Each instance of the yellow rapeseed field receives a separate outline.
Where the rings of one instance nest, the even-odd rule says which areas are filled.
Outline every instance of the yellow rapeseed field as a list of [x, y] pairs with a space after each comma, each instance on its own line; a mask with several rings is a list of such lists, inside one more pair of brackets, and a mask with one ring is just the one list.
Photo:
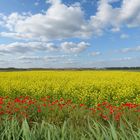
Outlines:
[[140, 73], [138, 72], [116, 71], [26, 71], [22, 72], [0, 72], [0, 96], [2, 96], [17, 97], [22, 95], [27, 96], [41, 97], [46, 96], [52, 96], [52, 97], [57, 99], [62, 97], [67, 99], [71, 99], [75, 102], [79, 102], [89, 104], [95, 104], [104, 101], [108, 101], [115, 104], [117, 103], [118, 104], [123, 102], [127, 102], [140, 103]]

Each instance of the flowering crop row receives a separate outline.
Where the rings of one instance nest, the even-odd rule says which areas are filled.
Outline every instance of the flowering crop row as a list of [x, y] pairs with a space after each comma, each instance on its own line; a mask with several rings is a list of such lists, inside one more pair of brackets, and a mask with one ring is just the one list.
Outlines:
[[47, 95], [52, 96], [57, 99], [58, 98], [62, 97], [65, 99], [70, 99], [74, 101], [72, 102], [79, 103], [84, 103], [88, 105], [94, 105], [100, 102], [108, 101], [109, 102], [113, 104], [119, 104], [129, 102], [140, 104], [140, 73], [138, 72], [131, 72], [109, 71], [30, 71], [28, 72], [1, 72], [0, 75], [0, 96], [7, 96], [12, 97], [14, 98], [22, 95], [25, 96], [29, 95], [30, 96], [37, 98], [39, 98]]

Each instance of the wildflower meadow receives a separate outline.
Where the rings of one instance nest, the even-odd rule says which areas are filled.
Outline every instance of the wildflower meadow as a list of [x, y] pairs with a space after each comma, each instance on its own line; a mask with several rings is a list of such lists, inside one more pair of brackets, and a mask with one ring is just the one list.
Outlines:
[[120, 140], [118, 139], [125, 140], [140, 140], [140, 72], [112, 71], [26, 71], [22, 72], [0, 72], [0, 124], [1, 122], [0, 131], [0, 136], [1, 140], [65, 140]]

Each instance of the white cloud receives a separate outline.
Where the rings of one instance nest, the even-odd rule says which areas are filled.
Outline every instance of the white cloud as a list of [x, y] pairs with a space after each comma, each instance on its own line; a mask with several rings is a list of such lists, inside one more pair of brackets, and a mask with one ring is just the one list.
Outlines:
[[123, 0], [122, 5], [120, 9], [120, 12], [119, 17], [120, 23], [125, 24], [129, 27], [132, 26], [140, 26], [140, 1], [138, 0]]
[[66, 52], [71, 53], [79, 53], [83, 51], [90, 46], [90, 44], [85, 42], [76, 43], [70, 42], [65, 42], [61, 43], [61, 49]]
[[118, 31], [118, 30], [120, 27], [120, 23], [119, 18], [120, 8], [113, 8], [111, 4], [106, 0], [101, 0], [98, 2], [98, 6], [96, 14], [90, 17], [90, 22], [92, 26], [92, 30], [93, 29], [95, 30], [96, 28], [96, 30], [95, 34], [96, 33], [95, 35], [104, 33], [104, 31], [108, 30], [112, 30], [114, 32]]
[[[3, 20], [4, 22], [3, 26], [7, 27], [7, 28], [10, 32], [17, 33], [21, 38], [25, 36], [25, 37], [28, 36], [31, 38], [36, 38], [36, 40], [39, 36], [39, 39], [44, 41], [49, 40], [60, 39], [72, 37], [77, 37], [79, 38], [84, 37], [88, 37], [92, 32], [89, 30], [88, 30], [86, 25], [87, 23], [84, 18], [84, 12], [82, 11], [80, 6], [67, 6], [55, 0], [51, 0], [52, 5], [50, 7], [45, 13], [40, 13], [32, 15], [31, 14], [27, 14], [23, 15], [16, 13], [12, 13], [11, 15], [7, 16], [3, 16]], [[9, 36], [12, 35], [11, 33]], [[8, 32], [7, 35], [8, 37]]]
[[101, 55], [101, 52], [97, 51], [98, 52], [92, 52], [91, 54], [92, 56], [96, 56]]
[[4, 25], [3, 26], [7, 27], [11, 32], [16, 31], [16, 25], [20, 24], [19, 23], [27, 18], [28, 18], [28, 14], [27, 16], [21, 15], [17, 13], [13, 13], [8, 16], [4, 16], [3, 14], [3, 18], [2, 16], [3, 20], [4, 24], [3, 22]]
[[125, 26], [126, 27], [140, 27], [140, 0], [123, 0], [120, 7], [115, 8], [110, 4], [119, 0], [100, 0], [98, 3], [97, 11], [95, 14], [91, 15], [90, 19], [85, 19], [85, 14], [80, 5], [73, 5], [75, 4], [69, 5], [70, 6], [64, 4], [59, 0], [48, 0], [47, 2], [51, 4], [49, 8], [43, 13], [39, 13], [35, 14], [27, 13], [22, 14], [16, 13], [12, 13], [8, 16], [6, 16], [2, 14], [0, 14], [0, 26], [6, 27], [9, 31], [2, 32], [0, 35], [6, 37], [11, 37], [20, 39], [26, 39], [40, 41], [61, 40], [67, 38], [88, 38], [92, 36], [93, 35], [98, 36], [96, 35], [101, 35], [104, 31], [108, 30], [112, 30], [113, 32], [120, 31], [121, 28]]
[[90, 44], [85, 42], [76, 43], [70, 42], [64, 42], [58, 45], [56, 45], [53, 43], [37, 42], [13, 42], [15, 43], [5, 44], [0, 44], [0, 53], [6, 54], [6, 53], [10, 54], [17, 53], [30, 53], [42, 51], [45, 52], [43, 51], [47, 51], [51, 52], [49, 51], [55, 52], [53, 51], [61, 52], [78, 53], [82, 52], [83, 51], [88, 47], [89, 47]]
[[50, 51], [54, 48], [53, 47], [52, 43], [50, 48], [50, 44], [39, 42], [25, 42], [27, 43], [19, 42], [13, 42], [15, 43], [5, 44], [0, 44], [0, 52], [3, 53], [26, 53], [30, 52], [31, 53], [37, 51], [48, 51], [46, 50]]
[[96, 28], [101, 32], [106, 29], [109, 28], [113, 28], [110, 30], [115, 31], [119, 29], [123, 26], [132, 27], [139, 27], [140, 25], [140, 0], [123, 0], [121, 7], [117, 8], [113, 8], [111, 4], [110, 4], [108, 0], [100, 0], [99, 3], [97, 11], [95, 16], [91, 16], [91, 21], [93, 28]]
[[119, 8], [115, 8], [110, 4], [119, 0], [101, 0], [98, 2], [98, 6], [97, 11], [95, 14], [91, 15], [90, 19], [85, 19], [85, 14], [80, 5], [70, 5], [68, 6], [64, 4], [59, 0], [48, 0], [48, 1], [51, 5], [48, 9], [48, 10], [43, 13], [32, 14], [28, 13], [21, 14], [17, 13], [12, 13], [8, 16], [6, 16], [2, 14], [0, 14], [0, 25], [3, 25], [3, 27], [6, 27], [9, 31], [1, 33], [1, 36], [7, 37], [11, 37], [20, 39], [27, 39], [41, 41], [45, 41], [58, 39], [61, 40], [67, 38], [88, 38], [92, 36], [93, 35], [100, 35], [106, 30], [119, 31], [121, 27], [125, 26], [130, 27], [139, 27], [140, 25], [140, 0], [124, 0]]

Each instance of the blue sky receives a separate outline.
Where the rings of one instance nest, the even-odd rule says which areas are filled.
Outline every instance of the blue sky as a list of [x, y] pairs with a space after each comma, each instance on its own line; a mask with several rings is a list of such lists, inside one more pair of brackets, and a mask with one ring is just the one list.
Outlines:
[[1, 0], [0, 3], [0, 67], [17, 67], [24, 68], [35, 67], [52, 68], [75, 67], [109, 67], [140, 66], [140, 0], [9, 0]]

